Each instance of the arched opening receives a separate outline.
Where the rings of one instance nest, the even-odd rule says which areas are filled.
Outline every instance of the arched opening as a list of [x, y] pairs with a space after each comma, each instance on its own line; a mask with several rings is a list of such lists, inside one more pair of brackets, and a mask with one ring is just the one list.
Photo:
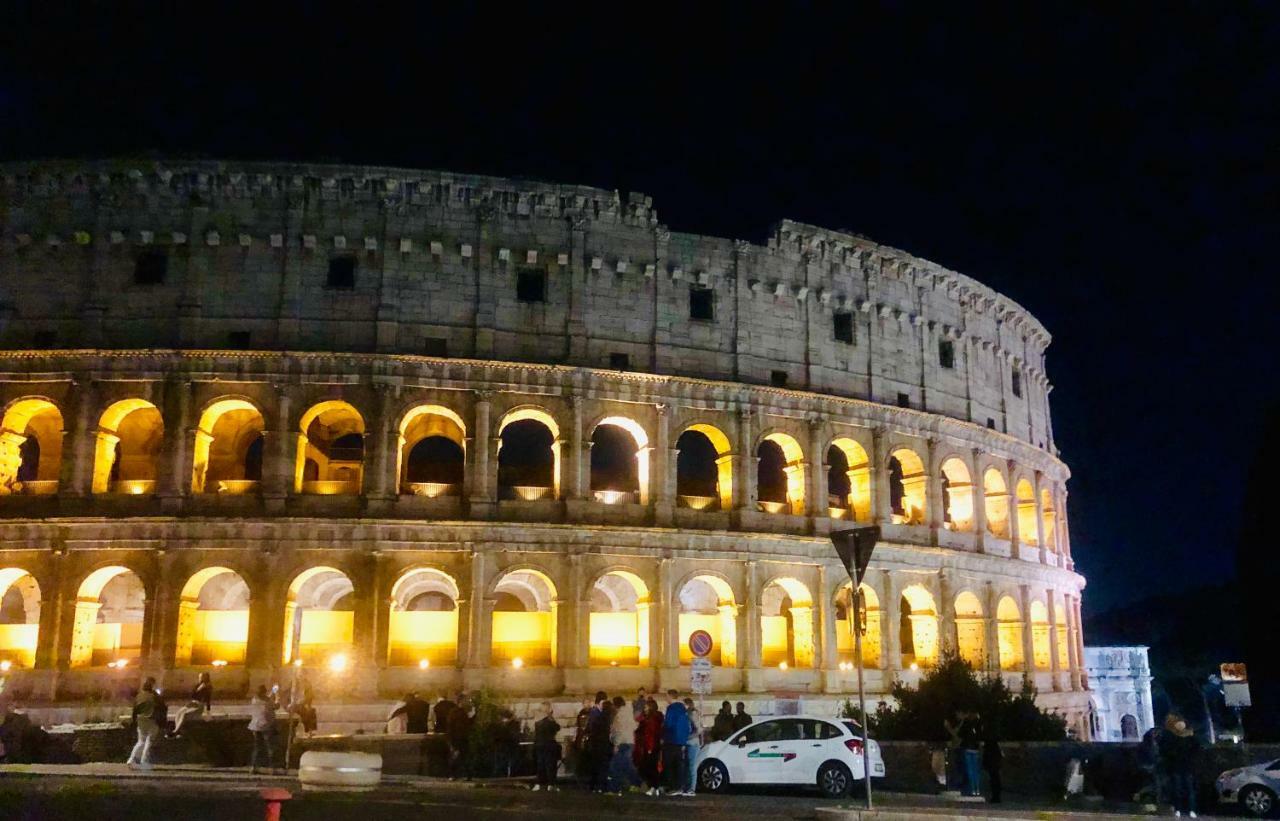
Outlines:
[[500, 498], [527, 501], [558, 499], [560, 495], [561, 451], [558, 426], [550, 415], [541, 409], [523, 408], [511, 411], [504, 417], [498, 428], [498, 489]]
[[985, 500], [986, 526], [989, 533], [999, 538], [1009, 539], [1009, 501], [1006, 484], [1003, 475], [994, 468], [989, 468], [985, 471], [983, 479]]
[[1041, 492], [1041, 504], [1045, 538], [1045, 546], [1056, 553], [1057, 545], [1056, 513], [1052, 495], [1046, 487]]
[[430, 498], [461, 495], [464, 475], [466, 429], [462, 420], [455, 412], [440, 406], [419, 406], [408, 412], [400, 423], [398, 455], [401, 492]]
[[242, 494], [257, 492], [261, 479], [264, 420], [259, 410], [249, 402], [239, 399], [223, 399], [213, 403], [201, 414], [194, 440], [192, 490], [196, 493]]
[[134, 398], [115, 402], [101, 415], [96, 436], [94, 468], [91, 485], [92, 493], [120, 493], [137, 495], [154, 492], [157, 474], [157, 458], [163, 443], [164, 427], [160, 411], [148, 401]]
[[634, 503], [647, 504], [649, 480], [649, 452], [647, 436], [642, 428], [632, 420], [622, 417], [608, 417], [598, 424], [592, 434], [590, 456], [590, 488], [596, 501], [612, 504], [619, 503]]
[[922, 460], [914, 451], [902, 447], [891, 453], [888, 464], [890, 501], [893, 524], [922, 525], [926, 523], [926, 492], [927, 478]]
[[456, 665], [459, 627], [457, 602], [459, 595], [456, 580], [442, 571], [431, 568], [415, 568], [403, 574], [393, 586], [389, 631], [389, 665], [396, 666], [448, 666]]
[[900, 643], [903, 666], [909, 669], [929, 667], [935, 664], [938, 657], [939, 645], [938, 616], [933, 596], [922, 585], [911, 585], [903, 591], [900, 602]]
[[956, 638], [958, 655], [977, 671], [985, 667], [986, 645], [986, 629], [982, 605], [977, 596], [970, 591], [960, 592], [955, 601]]
[[1023, 625], [1019, 606], [1013, 598], [1007, 596], [1000, 599], [997, 606], [997, 613], [1000, 665], [1001, 670], [1007, 672], [1024, 670], [1023, 643]]
[[762, 663], [766, 666], [782, 666], [806, 668], [814, 666], [814, 625], [812, 601], [808, 588], [796, 579], [784, 577], [771, 581], [761, 593], [761, 633]]
[[354, 621], [354, 586], [343, 572], [331, 567], [321, 566], [308, 569], [298, 574], [290, 585], [285, 606], [285, 627], [283, 660], [287, 663], [298, 660], [307, 665], [328, 663], [336, 657], [350, 658], [353, 643]]
[[33, 667], [38, 644], [41, 597], [39, 586], [31, 574], [20, 568], [0, 568], [0, 661], [8, 661], [13, 667], [28, 668]]
[[492, 622], [491, 663], [496, 664], [522, 666], [555, 666], [557, 658], [556, 618], [557, 614], [556, 589], [548, 577], [536, 570], [522, 569], [504, 573], [494, 588], [495, 602]]
[[0, 492], [42, 495], [57, 493], [62, 452], [63, 422], [61, 413], [53, 403], [45, 399], [29, 398], [12, 403], [0, 421]]
[[677, 440], [677, 496], [681, 506], [697, 510], [729, 510], [732, 506], [732, 482], [733, 466], [729, 440], [718, 428], [704, 424], [695, 424], [686, 429]]
[[1121, 739], [1127, 741], [1133, 741], [1138, 740], [1139, 736], [1138, 722], [1135, 716], [1131, 714], [1126, 714], [1121, 717]]
[[838, 517], [863, 522], [870, 521], [872, 502], [870, 461], [866, 451], [860, 443], [847, 437], [841, 437], [834, 440], [827, 454], [829, 503], [835, 518], [835, 510], [845, 511]]
[[698, 575], [686, 581], [679, 591], [678, 640], [679, 659], [681, 664], [690, 664], [693, 656], [688, 646], [689, 637], [697, 630], [704, 630], [712, 636], [713, 646], [709, 657], [714, 665], [728, 668], [737, 667], [737, 607], [732, 589], [724, 579], [711, 575]]
[[973, 528], [973, 489], [969, 469], [962, 460], [953, 457], [944, 461], [941, 467], [941, 478], [944, 528], [959, 532], [970, 532]]
[[1037, 528], [1036, 505], [1034, 491], [1030, 482], [1024, 478], [1017, 482], [1015, 489], [1017, 504], [1018, 526], [1019, 539], [1021, 543], [1034, 546], [1039, 544]]
[[589, 635], [589, 665], [594, 666], [647, 666], [650, 658], [650, 605], [648, 588], [638, 576], [626, 571], [612, 571], [601, 576], [593, 585], [590, 600]]
[[[865, 610], [862, 620], [862, 648], [864, 669], [880, 669], [882, 662], [882, 612], [878, 596], [873, 588], [863, 583], [860, 587]], [[837, 594], [835, 604], [837, 654], [840, 662], [856, 663], [854, 630], [857, 626], [853, 621], [852, 583], [843, 586]]]
[[788, 513], [794, 515], [805, 515], [805, 470], [802, 451], [798, 442], [792, 437], [783, 433], [772, 433], [767, 435], [757, 448], [757, 495], [760, 508], [768, 513]]
[[140, 657], [146, 598], [144, 586], [136, 574], [123, 566], [109, 566], [97, 570], [88, 575], [79, 587], [74, 614], [70, 667], [98, 666], [131, 661]]
[[1034, 669], [1038, 671], [1046, 671], [1051, 669], [1051, 638], [1050, 634], [1051, 626], [1049, 621], [1047, 608], [1044, 602], [1037, 600], [1032, 602], [1030, 607], [1033, 660]]
[[244, 664], [248, 636], [250, 591], [245, 581], [237, 572], [225, 567], [212, 567], [198, 571], [186, 583], [180, 597], [176, 637], [175, 665]]
[[[295, 473], [295, 492], [323, 495], [359, 495], [362, 489], [365, 427], [363, 417], [349, 404], [339, 400], [329, 400], [316, 404], [301, 417]], [[315, 479], [307, 479], [308, 462], [313, 463]]]

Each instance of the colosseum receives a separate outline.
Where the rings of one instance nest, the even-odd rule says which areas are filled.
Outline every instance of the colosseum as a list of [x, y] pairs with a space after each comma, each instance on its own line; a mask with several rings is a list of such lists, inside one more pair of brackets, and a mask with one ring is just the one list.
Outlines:
[[28, 699], [77, 701], [150, 671], [173, 690], [209, 671], [220, 693], [239, 693], [304, 664], [324, 698], [378, 700], [414, 687], [425, 692], [486, 685], [519, 697], [690, 685], [688, 635], [701, 628], [713, 635], [714, 692], [840, 699], [855, 689], [848, 577], [827, 535], [852, 523], [878, 523], [882, 534], [866, 583], [865, 656], [872, 699], [896, 680], [914, 681], [948, 649], [1015, 684], [1030, 678], [1042, 702], [1086, 731], [1080, 601], [1085, 580], [1073, 570], [1066, 512], [1068, 468], [1056, 457], [1044, 361], [1049, 334], [1024, 308], [970, 278], [856, 235], [783, 220], [761, 244], [669, 231], [645, 195], [430, 171], [325, 165], [110, 160], [0, 164], [0, 675]]

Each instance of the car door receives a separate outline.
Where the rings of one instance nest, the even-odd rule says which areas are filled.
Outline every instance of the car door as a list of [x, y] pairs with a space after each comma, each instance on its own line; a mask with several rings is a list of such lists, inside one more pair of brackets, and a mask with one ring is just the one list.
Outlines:
[[782, 783], [797, 784], [816, 784], [817, 772], [823, 763], [834, 756], [829, 753], [830, 738], [843, 733], [833, 726], [817, 719], [805, 718], [792, 718], [781, 721], [777, 751], [783, 755], [777, 762], [779, 770], [779, 779]]
[[731, 782], [742, 784], [760, 784], [775, 783], [778, 776], [777, 760], [782, 757], [777, 751], [778, 737], [780, 729], [778, 720], [757, 722], [731, 738], [724, 755]]

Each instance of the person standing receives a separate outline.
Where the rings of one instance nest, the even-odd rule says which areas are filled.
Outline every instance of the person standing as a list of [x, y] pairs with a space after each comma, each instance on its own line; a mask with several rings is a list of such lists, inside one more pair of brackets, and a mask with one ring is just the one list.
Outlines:
[[278, 706], [274, 693], [268, 691], [264, 684], [259, 686], [250, 706], [250, 719], [248, 727], [253, 736], [253, 746], [251, 760], [251, 772], [257, 775], [260, 771], [260, 764], [265, 757], [266, 766], [270, 769], [274, 769], [274, 759], [276, 743], [276, 713]]
[[649, 699], [647, 693], [646, 688], [640, 687], [637, 692], [637, 696], [631, 703], [632, 714], [638, 723], [645, 713], [647, 703]]
[[447, 732], [450, 748], [450, 780], [455, 780], [460, 774], [467, 780], [471, 780], [470, 737], [473, 721], [473, 708], [464, 695], [460, 695], [458, 705], [450, 714]]
[[143, 769], [151, 769], [150, 755], [153, 742], [160, 733], [160, 727], [158, 722], [159, 698], [155, 691], [155, 678], [147, 677], [143, 682], [140, 689], [135, 697], [132, 709], [132, 721], [136, 729], [137, 741], [128, 758], [126, 765]]
[[602, 793], [608, 788], [608, 773], [613, 751], [610, 737], [612, 704], [608, 700], [605, 693], [601, 691], [596, 694], [594, 703], [588, 715], [585, 744], [589, 776], [588, 789], [593, 792]]
[[665, 789], [669, 794], [676, 795], [686, 794], [688, 782], [686, 757], [687, 751], [686, 745], [690, 734], [690, 725], [688, 713], [676, 690], [670, 688], [667, 692], [668, 705], [664, 715], [662, 735], [662, 761]]
[[996, 727], [993, 722], [986, 727], [982, 751], [982, 765], [988, 776], [989, 791], [988, 802], [994, 804], [1001, 803], [1002, 797], [1002, 780], [1001, 771], [1003, 759], [1003, 754], [1000, 746]]
[[536, 770], [536, 782], [532, 789], [536, 791], [543, 789], [550, 791], [557, 790], [556, 781], [556, 774], [561, 756], [561, 748], [557, 737], [561, 727], [554, 718], [552, 705], [549, 701], [542, 704], [543, 717], [534, 724], [534, 751]]
[[685, 698], [683, 702], [687, 712], [690, 729], [690, 733], [686, 743], [686, 755], [687, 787], [684, 794], [688, 796], [696, 796], [697, 780], [697, 760], [701, 745], [701, 714], [696, 710], [692, 698]]
[[751, 715], [746, 712], [744, 702], [740, 701], [736, 703], [736, 713], [734, 716], [734, 731], [740, 730], [752, 724], [753, 720]]
[[966, 713], [960, 728], [960, 750], [963, 772], [963, 789], [965, 795], [972, 797], [981, 796], [981, 752], [983, 735], [980, 729], [980, 717], [975, 713]]
[[609, 790], [620, 793], [626, 788], [635, 787], [639, 781], [632, 762], [636, 734], [639, 725], [626, 700], [618, 695], [613, 701], [613, 717], [610, 732], [610, 741], [614, 750], [609, 773]]
[[449, 717], [452, 711], [457, 708], [457, 703], [444, 695], [440, 699], [436, 704], [433, 711], [434, 717], [434, 732], [442, 734], [447, 733]]
[[405, 732], [412, 734], [424, 734], [428, 732], [428, 728], [430, 713], [430, 707], [426, 702], [421, 700], [416, 692], [407, 693], [401, 706], [396, 708], [390, 715], [390, 720], [403, 716], [405, 720]]
[[659, 765], [661, 751], [664, 720], [654, 699], [648, 699], [636, 733], [633, 757], [636, 766], [648, 787], [646, 794], [652, 796], [659, 795], [660, 774]]
[[1195, 773], [1200, 753], [1200, 746], [1193, 731], [1182, 717], [1170, 713], [1165, 723], [1166, 732], [1160, 743], [1160, 756], [1173, 797], [1176, 817], [1181, 817], [1184, 812], [1192, 818], [1196, 818], [1196, 792]]
[[318, 715], [314, 705], [314, 692], [305, 671], [300, 667], [296, 667], [294, 679], [290, 691], [288, 711], [291, 715], [296, 716], [308, 737], [314, 734], [317, 728]]
[[726, 700], [722, 702], [721, 708], [714, 718], [711, 734], [711, 741], [725, 741], [735, 730], [735, 722], [730, 702]]
[[211, 711], [211, 703], [213, 695], [213, 689], [209, 673], [202, 672], [187, 704], [177, 711], [174, 727], [168, 737], [173, 738], [181, 735], [183, 726], [186, 721], [193, 717], [197, 718]]

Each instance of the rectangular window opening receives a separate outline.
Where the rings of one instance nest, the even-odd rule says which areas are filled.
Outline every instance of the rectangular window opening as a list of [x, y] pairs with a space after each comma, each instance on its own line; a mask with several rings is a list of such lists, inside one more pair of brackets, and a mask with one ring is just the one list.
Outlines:
[[987, 418], [987, 428], [993, 430], [996, 428], [995, 421], [993, 418]]
[[251, 335], [249, 331], [241, 330], [229, 332], [227, 336], [227, 348], [237, 350], [248, 350], [251, 346]]
[[772, 370], [770, 374], [770, 386], [782, 388], [787, 386], [788, 378], [788, 373], [783, 370]]
[[155, 250], [142, 253], [135, 261], [134, 280], [135, 284], [144, 285], [156, 285], [164, 283], [167, 273], [167, 254]]
[[953, 369], [955, 365], [955, 353], [954, 342], [950, 340], [940, 340], [938, 351], [940, 368], [949, 369]]
[[908, 408], [911, 408], [910, 396], [906, 393], [899, 392], [897, 395], [897, 407]]
[[543, 269], [535, 268], [522, 268], [517, 271], [516, 296], [519, 301], [529, 303], [538, 303], [546, 301], [546, 273]]
[[1022, 395], [1022, 383], [1020, 371], [1015, 368], [1011, 373], [1011, 386], [1012, 392], [1015, 396], [1020, 398]]
[[429, 337], [424, 339], [424, 355], [436, 357], [448, 357], [448, 341], [446, 338], [434, 337]]
[[629, 354], [625, 353], [619, 353], [615, 352], [609, 354], [610, 368], [616, 370], [629, 370]]
[[49, 330], [38, 330], [34, 332], [32, 344], [33, 348], [38, 349], [50, 349], [55, 347], [57, 336], [55, 331]]
[[356, 265], [356, 258], [351, 255], [330, 257], [326, 287], [334, 289], [342, 289], [349, 290], [355, 288]]
[[690, 300], [689, 307], [691, 320], [714, 321], [714, 291], [709, 288], [695, 286], [690, 288], [689, 296]]
[[835, 340], [843, 343], [850, 344], [854, 344], [854, 335], [853, 314], [849, 312], [836, 312], [833, 317], [833, 331]]

